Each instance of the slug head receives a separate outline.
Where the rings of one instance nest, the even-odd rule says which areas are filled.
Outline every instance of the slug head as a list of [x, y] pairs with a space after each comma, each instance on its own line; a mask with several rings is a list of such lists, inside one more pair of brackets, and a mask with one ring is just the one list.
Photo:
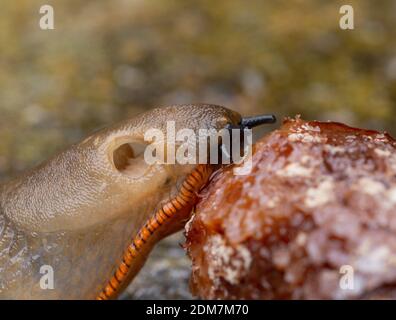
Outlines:
[[112, 219], [125, 215], [132, 215], [137, 224], [143, 223], [153, 212], [160, 202], [166, 200], [176, 188], [177, 183], [184, 179], [186, 175], [194, 169], [195, 164], [165, 163], [149, 163], [146, 158], [146, 149], [152, 143], [147, 138], [147, 131], [164, 133], [156, 142], [159, 147], [156, 152], [163, 152], [166, 161], [182, 142], [176, 142], [175, 149], [169, 149], [169, 128], [174, 126], [175, 133], [185, 128], [192, 130], [199, 137], [198, 129], [211, 129], [220, 130], [230, 125], [234, 126], [241, 123], [240, 115], [223, 107], [211, 105], [181, 105], [155, 109], [95, 133], [79, 143], [72, 146], [36, 168], [16, 179], [6, 184], [0, 197], [2, 209], [8, 218], [21, 228], [38, 232], [49, 232], [87, 229], [95, 225], [107, 223]]

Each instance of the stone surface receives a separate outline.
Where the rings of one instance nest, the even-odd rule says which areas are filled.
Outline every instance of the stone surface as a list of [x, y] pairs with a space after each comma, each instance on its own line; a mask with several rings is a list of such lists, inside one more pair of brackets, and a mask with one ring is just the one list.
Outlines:
[[334, 122], [306, 122], [298, 118], [286, 120], [283, 126], [260, 140], [255, 146], [252, 159], [253, 169], [247, 176], [234, 175], [233, 167], [227, 167], [220, 171], [204, 191], [192, 222], [187, 227], [187, 248], [193, 263], [192, 289], [194, 293], [203, 298], [218, 299], [331, 299], [366, 298], [394, 298], [396, 292], [396, 141], [388, 135], [374, 131], [353, 128]]
[[161, 241], [152, 251], [144, 267], [135, 279], [121, 296], [120, 299], [193, 299], [189, 287], [189, 280], [191, 272], [191, 263], [187, 257], [185, 251], [180, 247], [185, 240], [183, 233], [180, 232]]

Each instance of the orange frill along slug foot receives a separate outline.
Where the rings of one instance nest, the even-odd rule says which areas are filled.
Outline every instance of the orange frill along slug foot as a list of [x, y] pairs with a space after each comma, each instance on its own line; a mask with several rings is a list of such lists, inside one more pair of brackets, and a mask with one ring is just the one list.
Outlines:
[[243, 176], [234, 175], [232, 167], [226, 167], [216, 174], [207, 188], [203, 191], [194, 216], [186, 227], [186, 249], [192, 261], [191, 287], [194, 294], [202, 298], [213, 299], [396, 299], [396, 141], [388, 135], [373, 131], [352, 128], [342, 124], [330, 122], [307, 122], [297, 118], [285, 120], [282, 127], [266, 136], [256, 143], [253, 152], [253, 169], [250, 174]]

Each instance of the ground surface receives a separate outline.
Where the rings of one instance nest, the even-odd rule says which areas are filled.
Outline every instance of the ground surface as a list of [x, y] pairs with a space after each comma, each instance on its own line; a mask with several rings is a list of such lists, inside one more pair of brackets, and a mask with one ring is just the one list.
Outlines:
[[193, 299], [189, 289], [189, 281], [191, 269], [191, 263], [187, 257], [184, 250], [178, 245], [185, 241], [182, 233], [178, 233], [164, 240], [158, 244], [151, 254], [146, 264], [132, 284], [127, 289], [121, 297], [121, 299]]

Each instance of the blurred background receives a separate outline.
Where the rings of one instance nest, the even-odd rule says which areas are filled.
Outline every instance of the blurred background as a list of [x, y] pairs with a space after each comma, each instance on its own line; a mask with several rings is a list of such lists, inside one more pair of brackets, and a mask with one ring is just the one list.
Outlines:
[[[279, 117], [301, 114], [303, 118], [340, 121], [351, 125], [388, 131], [396, 136], [394, 121], [396, 114], [396, 0], [323, 1], [315, 0], [184, 1], [104, 0], [2, 0], [0, 6], [0, 180], [10, 177], [42, 160], [95, 129], [154, 107], [169, 104], [202, 102], [224, 105], [247, 115], [272, 112]], [[180, 249], [173, 255], [167, 246], [182, 241], [176, 236], [156, 250], [150, 262], [152, 267], [147, 268], [126, 297], [188, 297], [187, 279], [189, 265]], [[55, 13], [55, 30], [42, 31], [39, 27], [39, 7], [45, 4], [53, 5]], [[354, 7], [355, 30], [341, 30], [339, 26], [339, 7], [348, 3]], [[149, 289], [146, 280], [158, 273], [173, 286], [165, 287], [160, 283]], [[175, 288], [175, 282], [180, 283], [180, 288]], [[170, 268], [176, 272], [169, 276]]]

